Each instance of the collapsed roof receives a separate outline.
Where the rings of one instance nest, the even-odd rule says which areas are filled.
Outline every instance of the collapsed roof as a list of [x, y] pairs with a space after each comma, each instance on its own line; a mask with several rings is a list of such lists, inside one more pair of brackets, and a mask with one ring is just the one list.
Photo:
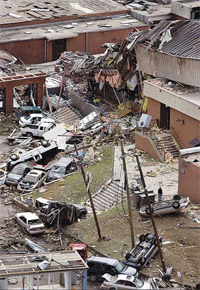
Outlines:
[[131, 51], [137, 44], [141, 44], [147, 48], [147, 50], [151, 48], [157, 51], [176, 57], [183, 58], [200, 59], [200, 21], [180, 21], [172, 22], [164, 20], [157, 25], [152, 29], [143, 31], [140, 33], [134, 33], [130, 34], [129, 39], [132, 43]]

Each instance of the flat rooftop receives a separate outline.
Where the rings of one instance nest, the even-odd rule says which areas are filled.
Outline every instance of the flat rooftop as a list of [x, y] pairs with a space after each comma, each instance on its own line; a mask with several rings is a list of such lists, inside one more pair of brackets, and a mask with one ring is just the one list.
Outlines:
[[143, 11], [132, 8], [131, 9], [131, 15], [140, 21], [145, 21], [143, 22], [147, 23], [150, 21], [157, 21], [171, 19], [171, 5], [159, 5], [157, 6], [152, 6], [147, 9], [149, 10], [143, 10]]
[[171, 82], [172, 81], [157, 78], [156, 79], [148, 80], [148, 82], [154, 85], [161, 87], [161, 88], [169, 91], [179, 96], [183, 99], [188, 101], [200, 107], [200, 92], [199, 88], [195, 88], [190, 86], [184, 85], [180, 85], [179, 83]]
[[[64, 251], [65, 252], [56, 252], [37, 254], [27, 254], [22, 256], [13, 254], [14, 255], [2, 255], [1, 258], [0, 273], [0, 277], [9, 277], [22, 275], [33, 275], [49, 273], [60, 273], [64, 272], [69, 271], [83, 270], [89, 268], [80, 256], [76, 251], [72, 251], [68, 252]], [[48, 268], [44, 270], [38, 268], [39, 261], [46, 260], [52, 261]]]
[[46, 20], [56, 18], [64, 18], [71, 17], [76, 18], [83, 17], [87, 15], [95, 15], [99, 14], [121, 12], [127, 13], [127, 8], [111, 0], [78, 0], [74, 1], [56, 0], [58, 1], [50, 0], [36, 0], [32, 1], [26, 0], [7, 0], [3, 1], [0, 1], [0, 25], [28, 22], [39, 20]]
[[109, 30], [128, 28], [133, 28], [147, 25], [143, 22], [141, 22], [131, 17], [131, 18], [124, 15], [117, 15], [119, 16], [104, 19], [100, 20], [96, 20], [78, 21], [69, 21], [56, 24], [41, 25], [26, 27], [21, 27], [20, 29], [15, 27], [11, 28], [2, 28], [0, 35], [0, 43], [8, 42], [21, 41], [33, 39], [43, 39], [52, 40], [59, 39], [72, 38], [78, 36], [78, 34], [82, 33], [96, 31], [94, 32], [99, 32]]

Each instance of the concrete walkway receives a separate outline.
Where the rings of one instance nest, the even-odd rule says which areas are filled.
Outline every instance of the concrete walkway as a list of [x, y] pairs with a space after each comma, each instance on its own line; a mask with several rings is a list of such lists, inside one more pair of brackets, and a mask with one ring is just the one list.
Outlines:
[[[163, 190], [163, 199], [169, 199], [174, 195], [178, 193], [178, 162], [170, 164], [162, 163], [158, 161], [153, 159], [145, 154], [140, 154], [139, 158], [145, 179], [146, 185], [148, 190], [153, 190], [157, 197], [157, 192], [160, 185]], [[134, 183], [137, 184], [137, 180], [140, 176], [139, 171], [137, 167], [136, 158], [133, 156], [132, 151], [127, 151], [125, 145], [124, 148], [125, 152], [132, 156], [126, 155], [126, 162], [129, 182], [129, 186]], [[121, 180], [123, 184], [123, 172], [122, 161], [120, 157], [121, 155], [121, 150], [120, 146], [115, 146], [114, 165], [113, 174], [114, 180]], [[156, 176], [150, 176], [152, 172]]]

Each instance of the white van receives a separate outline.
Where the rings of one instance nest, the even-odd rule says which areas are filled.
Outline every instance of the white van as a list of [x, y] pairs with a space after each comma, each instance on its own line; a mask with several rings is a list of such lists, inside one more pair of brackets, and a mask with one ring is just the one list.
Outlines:
[[27, 125], [24, 127], [20, 128], [21, 132], [22, 135], [26, 135], [28, 137], [34, 137], [32, 136], [39, 137], [43, 137], [43, 134], [48, 131], [55, 127], [55, 123], [49, 123], [43, 122], [39, 124], [33, 124]]

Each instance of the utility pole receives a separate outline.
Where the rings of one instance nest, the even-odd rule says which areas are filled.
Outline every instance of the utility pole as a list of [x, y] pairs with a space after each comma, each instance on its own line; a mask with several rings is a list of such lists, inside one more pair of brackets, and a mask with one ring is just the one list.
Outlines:
[[126, 192], [127, 196], [128, 207], [129, 217], [130, 228], [131, 236], [131, 243], [133, 249], [135, 245], [134, 237], [133, 222], [132, 217], [132, 213], [130, 197], [129, 186], [128, 181], [128, 177], [126, 164], [125, 157], [124, 149], [122, 139], [121, 142], [121, 149], [122, 155], [123, 167], [125, 175]]
[[162, 252], [159, 238], [155, 221], [153, 213], [153, 210], [149, 199], [148, 192], [146, 188], [146, 185], [143, 174], [139, 159], [139, 158], [136, 154], [136, 158], [138, 167], [140, 173], [141, 179], [143, 186], [146, 198], [147, 203], [149, 210], [152, 223], [154, 231], [156, 237], [156, 241], [158, 246], [158, 249], [160, 257], [163, 270], [164, 274], [166, 273], [166, 267], [164, 259]]
[[[94, 218], [96, 225], [97, 230], [99, 238], [100, 240], [101, 238], [101, 233], [100, 228], [97, 217], [93, 201], [91, 193], [89, 186], [87, 186], [87, 184], [85, 172], [83, 167], [81, 163], [80, 162], [80, 167], [83, 178], [86, 188], [89, 198], [93, 213]], [[76, 144], [74, 144], [75, 149], [77, 157], [78, 157], [78, 152]]]

